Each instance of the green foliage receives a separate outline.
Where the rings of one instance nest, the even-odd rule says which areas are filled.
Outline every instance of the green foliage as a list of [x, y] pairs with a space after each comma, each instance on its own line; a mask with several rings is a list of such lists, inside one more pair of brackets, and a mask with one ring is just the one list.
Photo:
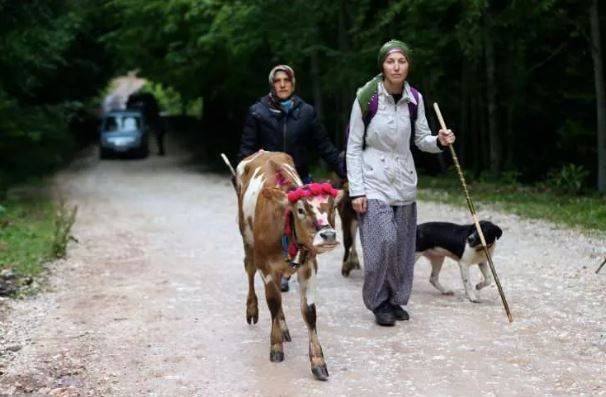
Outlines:
[[573, 164], [566, 164], [556, 171], [551, 172], [547, 180], [548, 185], [558, 192], [566, 194], [579, 194], [584, 187], [589, 173], [584, 167]]
[[501, 175], [501, 183], [508, 186], [512, 187], [517, 188], [518, 185], [520, 181], [521, 174], [519, 171], [515, 170], [510, 170], [503, 172]]
[[35, 276], [43, 270], [43, 263], [53, 258], [52, 249], [54, 230], [53, 218], [54, 206], [46, 195], [35, 195], [27, 198], [14, 199], [3, 203], [5, 210], [0, 216], [0, 269], [10, 268], [15, 273], [20, 276]]
[[0, 59], [0, 198], [8, 185], [33, 176], [50, 172], [70, 158], [78, 143], [83, 141], [79, 135], [91, 132], [71, 129], [76, 116], [83, 117], [83, 104], [98, 91], [112, 72], [105, 59], [105, 52], [95, 35], [107, 28], [103, 22], [109, 19], [98, 18], [103, 9], [101, 3], [90, 0], [77, 2], [32, 0], [27, 2], [11, 2], [0, 5], [0, 51], [3, 55]]
[[62, 201], [55, 203], [49, 198], [47, 186], [43, 183], [31, 184], [20, 185], [11, 189], [8, 200], [2, 202], [0, 206], [0, 270], [10, 275], [6, 283], [0, 285], [0, 294], [16, 294], [29, 291], [33, 292], [36, 288], [33, 280], [43, 272], [45, 263], [52, 260], [66, 257], [67, 243], [71, 240], [76, 241], [71, 234], [71, 229], [75, 221], [77, 211], [77, 207], [69, 207]]
[[198, 98], [191, 100], [184, 99], [180, 93], [172, 87], [163, 85], [160, 83], [147, 82], [139, 91], [151, 93], [158, 101], [161, 111], [165, 116], [184, 115], [198, 118], [202, 116], [202, 98]]
[[[514, 187], [497, 182], [486, 182], [472, 181], [470, 185], [471, 196], [478, 210], [493, 208], [525, 217], [546, 220], [571, 227], [577, 227], [590, 232], [595, 231], [606, 232], [606, 207], [604, 203], [604, 197], [596, 194], [592, 195], [580, 196], [572, 194], [564, 194], [545, 189], [540, 184], [534, 185], [527, 185], [519, 184]], [[450, 176], [431, 177], [423, 176], [419, 182], [419, 199], [443, 202], [463, 207], [467, 206], [462, 189], [458, 180]]]
[[[321, 106], [320, 114], [330, 134], [340, 143], [356, 89], [377, 72], [376, 55], [380, 44], [393, 37], [404, 40], [413, 48], [410, 82], [422, 91], [427, 105], [438, 99], [452, 129], [463, 132], [457, 144], [465, 147], [461, 159], [476, 176], [493, 164], [489, 154], [493, 149], [486, 133], [490, 121], [496, 125], [503, 144], [495, 150], [506, 159], [505, 169], [516, 169], [519, 175], [486, 175], [487, 180], [501, 177], [505, 183], [542, 178], [549, 169], [564, 163], [582, 164], [593, 179], [596, 170], [594, 90], [588, 32], [587, 0], [562, 0], [494, 2], [483, 0], [401, 0], [385, 1], [359, 0], [328, 2], [318, 0], [300, 1], [252, 0], [107, 0], [97, 1], [33, 0], [25, 2], [0, 2], [0, 146], [0, 168], [13, 167], [4, 177], [12, 175], [17, 159], [2, 163], [4, 157], [31, 145], [48, 147], [54, 162], [42, 157], [40, 170], [59, 164], [67, 158], [61, 147], [74, 147], [65, 122], [71, 103], [86, 103], [105, 86], [110, 75], [137, 69], [140, 75], [155, 83], [145, 89], [153, 91], [168, 114], [200, 115], [203, 102], [206, 123], [201, 141], [213, 149], [237, 147], [244, 113], [253, 100], [267, 92], [266, 74], [275, 63], [289, 63], [297, 70], [297, 92], [307, 101]], [[488, 41], [494, 49], [495, 112], [488, 114]], [[26, 122], [30, 115], [50, 127], [44, 131]], [[437, 129], [430, 108], [425, 108], [431, 127]], [[0, 174], [0, 190], [7, 184]]]
[[[439, 99], [443, 109], [448, 109], [454, 128], [464, 127], [468, 138], [460, 141], [467, 148], [466, 164], [477, 172], [490, 168], [490, 157], [478, 154], [492, 149], [484, 132], [487, 128], [486, 87], [486, 37], [494, 42], [497, 86], [497, 124], [506, 144], [498, 149], [508, 160], [507, 168], [515, 168], [526, 179], [537, 179], [556, 163], [586, 159], [583, 165], [593, 173], [596, 166], [595, 156], [588, 152], [594, 148], [585, 138], [578, 140], [570, 160], [565, 154], [567, 132], [557, 138], [552, 135], [573, 118], [586, 131], [594, 131], [593, 109], [582, 101], [594, 99], [593, 88], [583, 76], [591, 71], [591, 59], [586, 41], [587, 3], [580, 0], [551, 0], [539, 2], [505, 2], [437, 0], [379, 2], [367, 0], [324, 2], [319, 0], [286, 2], [266, 0], [247, 1], [185, 0], [166, 2], [158, 0], [111, 0], [119, 27], [102, 39], [125, 63], [126, 68], [140, 68], [142, 76], [178, 91], [186, 102], [203, 96], [207, 110], [205, 118], [212, 121], [207, 129], [222, 128], [221, 143], [231, 147], [237, 146], [242, 119], [249, 103], [267, 91], [266, 78], [269, 68], [276, 63], [290, 63], [297, 73], [297, 91], [309, 102], [322, 102], [323, 120], [332, 136], [339, 140], [349, 113], [355, 89], [376, 73], [376, 52], [385, 40], [396, 38], [406, 41], [413, 49], [412, 68], [409, 81], [423, 92], [427, 104]], [[434, 115], [428, 110], [430, 125]]]

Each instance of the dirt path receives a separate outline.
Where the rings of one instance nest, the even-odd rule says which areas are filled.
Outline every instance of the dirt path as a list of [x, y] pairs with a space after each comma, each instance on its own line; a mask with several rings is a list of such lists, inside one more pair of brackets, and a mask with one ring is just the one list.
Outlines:
[[[71, 202], [79, 204], [79, 216], [74, 231], [80, 243], [71, 246], [69, 258], [53, 265], [52, 290], [31, 299], [13, 302], [2, 324], [0, 394], [36, 393], [63, 396], [89, 395], [100, 396], [372, 396], [384, 395], [431, 396], [469, 396], [606, 395], [606, 272], [593, 274], [605, 250], [604, 238], [587, 238], [576, 232], [495, 212], [480, 214], [503, 227], [504, 235], [494, 258], [516, 321], [508, 325], [494, 285], [480, 292], [481, 304], [466, 302], [457, 266], [447, 262], [442, 273], [443, 284], [455, 289], [455, 296], [443, 297], [428, 283], [429, 263], [417, 263], [413, 295], [410, 303], [411, 321], [389, 329], [376, 326], [361, 300], [362, 275], [359, 271], [346, 280], [339, 274], [341, 249], [321, 257], [318, 292], [318, 329], [331, 377], [327, 383], [313, 380], [307, 358], [307, 333], [299, 312], [295, 281], [283, 302], [293, 341], [285, 345], [286, 360], [279, 364], [269, 363], [269, 316], [259, 279], [260, 321], [255, 327], [245, 323], [246, 279], [242, 263], [242, 247], [236, 224], [236, 199], [226, 177], [202, 173], [184, 165], [185, 157], [151, 157], [144, 161], [99, 161], [92, 154], [59, 176], [59, 183]], [[437, 219], [468, 223], [465, 210], [421, 201], [418, 212], [421, 221]]]

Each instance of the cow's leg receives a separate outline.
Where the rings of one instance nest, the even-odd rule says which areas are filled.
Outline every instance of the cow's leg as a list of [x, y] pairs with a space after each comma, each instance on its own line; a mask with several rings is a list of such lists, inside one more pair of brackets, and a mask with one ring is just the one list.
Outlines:
[[[291, 341], [291, 338], [288, 327], [286, 323], [285, 316], [283, 311], [283, 307], [281, 305], [278, 316], [281, 330], [282, 332], [283, 340], [289, 342]], [[282, 275], [279, 275], [278, 280], [279, 280], [278, 285], [282, 278]]]
[[479, 262], [479, 267], [483, 276], [483, 281], [482, 281], [476, 285], [476, 289], [479, 290], [490, 285], [492, 281], [492, 275], [487, 263], [485, 262], [481, 262], [480, 264]]
[[341, 220], [343, 236], [344, 254], [341, 272], [343, 276], [347, 277], [352, 270], [361, 268], [360, 267], [358, 256], [356, 249], [355, 241], [358, 228], [357, 219], [350, 202], [347, 202], [339, 206], [339, 211]]
[[254, 279], [256, 271], [256, 268], [254, 264], [253, 257], [252, 247], [245, 245], [245, 256], [244, 261], [245, 267], [248, 277], [248, 293], [246, 307], [247, 305], [246, 315], [246, 319], [249, 324], [254, 323], [255, 325], [258, 321], [258, 302], [254, 286]]
[[288, 327], [286, 323], [285, 318], [283, 311], [283, 309], [281, 306], [280, 311], [278, 316], [283, 339], [283, 341], [290, 342], [291, 338]]
[[279, 287], [280, 277], [280, 273], [272, 273], [263, 271], [263, 277], [265, 284], [265, 291], [266, 299], [271, 315], [272, 327], [271, 325], [270, 348], [270, 361], [275, 362], [280, 362], [284, 360], [283, 345], [283, 335], [280, 323], [280, 313], [282, 312], [281, 303], [281, 292]]
[[452, 295], [454, 292], [443, 287], [439, 281], [439, 275], [445, 258], [442, 256], [435, 256], [430, 258], [429, 258], [432, 266], [432, 270], [430, 278], [430, 283], [444, 295]]
[[298, 271], [298, 276], [300, 296], [300, 305], [303, 318], [307, 326], [309, 335], [309, 354], [311, 365], [311, 370], [315, 377], [320, 380], [327, 380], [329, 375], [317, 334], [316, 327], [315, 286], [315, 275], [317, 270], [317, 266], [314, 259], [311, 263], [309, 263]]

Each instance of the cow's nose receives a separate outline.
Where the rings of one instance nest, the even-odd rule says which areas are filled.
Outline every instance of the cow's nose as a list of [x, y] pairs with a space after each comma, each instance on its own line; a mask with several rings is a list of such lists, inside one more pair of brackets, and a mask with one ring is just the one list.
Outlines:
[[335, 241], [336, 237], [336, 232], [333, 230], [326, 230], [320, 232], [320, 235], [324, 240], [329, 241]]

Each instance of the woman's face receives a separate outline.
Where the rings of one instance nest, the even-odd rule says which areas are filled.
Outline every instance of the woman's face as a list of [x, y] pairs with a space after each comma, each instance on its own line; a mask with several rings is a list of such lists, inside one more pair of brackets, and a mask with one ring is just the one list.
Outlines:
[[277, 71], [274, 76], [274, 80], [273, 84], [274, 90], [279, 99], [285, 100], [291, 96], [294, 90], [293, 85], [291, 80], [286, 73], [282, 71]]
[[407, 77], [409, 68], [409, 64], [405, 55], [400, 52], [393, 52], [387, 56], [383, 63], [383, 72], [384, 76], [391, 84], [395, 85], [399, 85], [403, 84]]

